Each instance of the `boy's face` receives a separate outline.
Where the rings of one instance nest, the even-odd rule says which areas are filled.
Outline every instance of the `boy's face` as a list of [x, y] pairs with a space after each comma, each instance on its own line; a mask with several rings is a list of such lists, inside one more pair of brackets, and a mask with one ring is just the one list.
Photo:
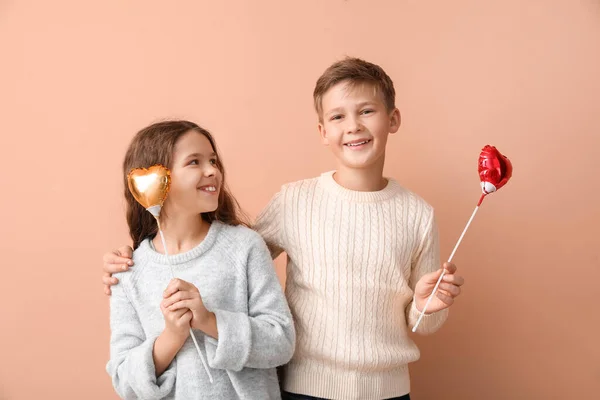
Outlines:
[[326, 92], [322, 98], [322, 119], [318, 127], [325, 145], [329, 146], [340, 163], [344, 166], [350, 168], [366, 168], [383, 163], [388, 134], [397, 132], [400, 125], [400, 114], [397, 108], [391, 111], [387, 110], [381, 95], [377, 93], [373, 85], [369, 83], [349, 85], [347, 81], [343, 81], [334, 86]]

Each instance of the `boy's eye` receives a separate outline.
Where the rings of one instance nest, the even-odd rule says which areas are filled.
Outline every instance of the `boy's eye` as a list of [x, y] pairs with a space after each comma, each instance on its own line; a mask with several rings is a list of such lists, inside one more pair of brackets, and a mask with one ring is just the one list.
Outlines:
[[364, 110], [361, 112], [364, 114], [368, 114], [374, 112], [374, 110], [368, 109]]
[[334, 120], [338, 120], [342, 118], [342, 115], [335, 115], [331, 117], [332, 122]]
[[191, 160], [188, 164], [189, 165], [198, 165], [198, 160], [196, 159]]

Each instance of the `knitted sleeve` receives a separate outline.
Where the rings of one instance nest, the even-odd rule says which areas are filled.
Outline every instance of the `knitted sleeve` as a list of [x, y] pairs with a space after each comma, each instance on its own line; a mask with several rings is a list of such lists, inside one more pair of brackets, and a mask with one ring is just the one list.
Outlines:
[[256, 239], [251, 246], [245, 267], [248, 287], [248, 313], [215, 309], [211, 310], [216, 314], [218, 333], [218, 340], [206, 336], [206, 347], [209, 365], [213, 368], [239, 371], [245, 368], [273, 368], [287, 363], [292, 357], [295, 346], [295, 330], [292, 317], [281, 286], [278, 280], [269, 251], [263, 240], [256, 234]]
[[280, 191], [273, 196], [266, 207], [261, 212], [258, 216], [254, 225], [253, 229], [259, 233], [266, 243], [273, 259], [277, 257], [284, 251], [283, 228], [283, 191]]
[[[417, 255], [412, 267], [409, 283], [410, 288], [414, 291], [416, 284], [423, 275], [436, 271], [441, 267], [439, 249], [439, 235], [437, 226], [434, 215], [432, 210], [425, 229]], [[424, 334], [428, 334], [433, 333], [439, 329], [445, 321], [448, 315], [448, 308], [432, 314], [425, 314], [417, 329], [417, 333]], [[414, 300], [407, 306], [407, 321], [409, 329], [413, 328], [420, 315], [420, 311], [416, 307]]]
[[157, 378], [153, 358], [153, 350], [155, 338], [147, 338], [135, 309], [129, 300], [126, 291], [128, 282], [123, 275], [119, 277], [121, 284], [113, 286], [110, 302], [110, 325], [111, 329], [110, 350], [110, 359], [106, 368], [112, 379], [113, 386], [122, 399], [161, 399], [169, 395], [175, 387], [176, 373], [174, 363]]

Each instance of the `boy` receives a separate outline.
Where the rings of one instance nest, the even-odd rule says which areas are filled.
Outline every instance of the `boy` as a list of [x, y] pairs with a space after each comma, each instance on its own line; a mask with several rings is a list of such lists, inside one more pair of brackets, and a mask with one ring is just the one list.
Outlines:
[[[265, 239], [274, 258], [285, 251], [288, 257], [286, 295], [296, 324], [297, 342], [294, 356], [284, 370], [282, 399], [409, 399], [410, 384], [408, 364], [419, 359], [419, 351], [408, 335], [419, 316], [441, 273], [437, 229], [432, 207], [420, 197], [399, 185], [394, 179], [383, 177], [387, 138], [400, 128], [400, 114], [395, 105], [395, 91], [392, 81], [379, 66], [356, 58], [349, 58], [332, 64], [318, 80], [314, 92], [314, 103], [319, 119], [318, 129], [325, 145], [329, 146], [337, 162], [337, 168], [318, 177], [284, 185], [260, 214], [254, 227]], [[456, 266], [444, 262], [447, 272], [417, 331], [423, 335], [438, 330], [448, 316], [448, 308], [459, 294], [463, 279], [455, 274]], [[114, 284], [109, 274], [120, 271], [123, 264], [130, 263], [131, 248], [124, 248], [104, 256], [105, 285]]]

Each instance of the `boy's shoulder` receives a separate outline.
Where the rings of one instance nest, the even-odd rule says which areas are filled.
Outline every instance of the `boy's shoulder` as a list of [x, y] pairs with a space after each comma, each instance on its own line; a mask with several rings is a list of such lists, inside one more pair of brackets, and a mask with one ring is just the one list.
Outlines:
[[284, 183], [281, 186], [281, 191], [284, 191], [292, 189], [307, 189], [316, 185], [324, 174], [320, 174], [314, 177], [301, 179]]
[[270, 206], [277, 206], [294, 198], [305, 198], [313, 192], [317, 186], [323, 174], [319, 175], [319, 176], [292, 181], [281, 184], [278, 189], [272, 197], [267, 208]]
[[423, 197], [415, 191], [407, 188], [407, 187], [401, 184], [393, 178], [388, 178], [391, 184], [393, 184], [397, 187], [398, 195], [396, 196], [396, 200], [398, 207], [408, 210], [407, 216], [411, 219], [415, 220], [419, 220], [423, 223], [428, 224], [431, 219], [434, 218], [435, 210], [432, 204], [431, 204]]
[[406, 187], [393, 178], [388, 177], [387, 179], [391, 182], [389, 183], [396, 186], [399, 197], [416, 204], [429, 210], [433, 210], [433, 206], [423, 197], [415, 191]]

